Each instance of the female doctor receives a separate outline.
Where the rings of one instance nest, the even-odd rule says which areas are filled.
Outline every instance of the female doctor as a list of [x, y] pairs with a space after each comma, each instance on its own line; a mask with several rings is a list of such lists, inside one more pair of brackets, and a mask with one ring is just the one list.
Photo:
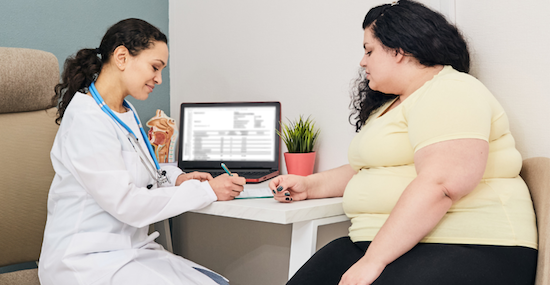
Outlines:
[[236, 175], [231, 177], [226, 174], [213, 178], [207, 173], [184, 173], [176, 167], [159, 167], [133, 107], [124, 98], [129, 95], [139, 100], [146, 100], [156, 85], [162, 82], [161, 73], [168, 60], [167, 38], [163, 33], [145, 21], [137, 19], [126, 19], [112, 26], [106, 33], [98, 49], [83, 49], [66, 61], [61, 83], [57, 85], [53, 101], [58, 107], [57, 123], [61, 122], [51, 153], [52, 164], [56, 173], [49, 192], [47, 220], [39, 265], [40, 284], [213, 284], [228, 284], [225, 278], [197, 264], [166, 251], [154, 241], [158, 233], [148, 234], [149, 225], [191, 210], [202, 208], [217, 200], [231, 200], [242, 191], [245, 179]]

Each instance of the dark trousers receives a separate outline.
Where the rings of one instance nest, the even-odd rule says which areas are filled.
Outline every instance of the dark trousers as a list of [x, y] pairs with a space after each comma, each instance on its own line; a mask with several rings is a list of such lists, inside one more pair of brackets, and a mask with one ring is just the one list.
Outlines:
[[[380, 276], [372, 285], [455, 285], [473, 284], [488, 285], [530, 285], [534, 284], [537, 261], [537, 250], [531, 248], [516, 246], [471, 245], [451, 244], [436, 244], [420, 243], [386, 267]], [[342, 237], [331, 242], [314, 254], [307, 263], [303, 265], [295, 275], [288, 281], [287, 285], [337, 285], [342, 275], [365, 254], [370, 242], [361, 242], [353, 243], [349, 237]]]

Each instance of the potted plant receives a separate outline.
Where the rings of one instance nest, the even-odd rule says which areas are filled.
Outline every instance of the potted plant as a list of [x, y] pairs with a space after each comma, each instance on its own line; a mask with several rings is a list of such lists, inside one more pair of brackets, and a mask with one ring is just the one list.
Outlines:
[[288, 174], [293, 174], [305, 176], [312, 174], [315, 161], [315, 155], [314, 147], [320, 132], [320, 130], [315, 128], [315, 123], [309, 117], [304, 120], [301, 114], [297, 121], [290, 121], [288, 125], [280, 121], [281, 131], [277, 130], [277, 134], [281, 137], [287, 148], [288, 152], [284, 152], [284, 156]]

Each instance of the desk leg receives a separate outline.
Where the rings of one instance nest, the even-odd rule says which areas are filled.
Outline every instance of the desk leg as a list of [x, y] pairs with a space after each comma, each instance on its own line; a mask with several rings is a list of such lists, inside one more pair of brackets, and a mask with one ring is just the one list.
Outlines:
[[308, 221], [298, 222], [292, 224], [292, 232], [290, 253], [289, 272], [288, 278], [290, 279], [296, 272], [316, 251], [317, 235], [317, 230], [319, 226], [341, 222], [349, 220], [346, 215], [340, 215], [331, 217]]
[[170, 227], [169, 223], [169, 219], [165, 219], [165, 220], [155, 223], [154, 226], [155, 230], [159, 232], [161, 235], [161, 241], [158, 242], [163, 245], [167, 251], [172, 252], [173, 252]]

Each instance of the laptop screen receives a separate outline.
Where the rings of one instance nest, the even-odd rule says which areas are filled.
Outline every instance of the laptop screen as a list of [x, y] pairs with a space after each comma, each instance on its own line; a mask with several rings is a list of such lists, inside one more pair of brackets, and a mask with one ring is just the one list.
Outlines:
[[230, 168], [278, 168], [280, 138], [276, 134], [280, 119], [280, 102], [228, 102], [226, 103], [185, 103], [181, 104], [180, 121], [180, 133], [178, 166], [183, 169], [220, 168], [220, 163], [224, 162]]

